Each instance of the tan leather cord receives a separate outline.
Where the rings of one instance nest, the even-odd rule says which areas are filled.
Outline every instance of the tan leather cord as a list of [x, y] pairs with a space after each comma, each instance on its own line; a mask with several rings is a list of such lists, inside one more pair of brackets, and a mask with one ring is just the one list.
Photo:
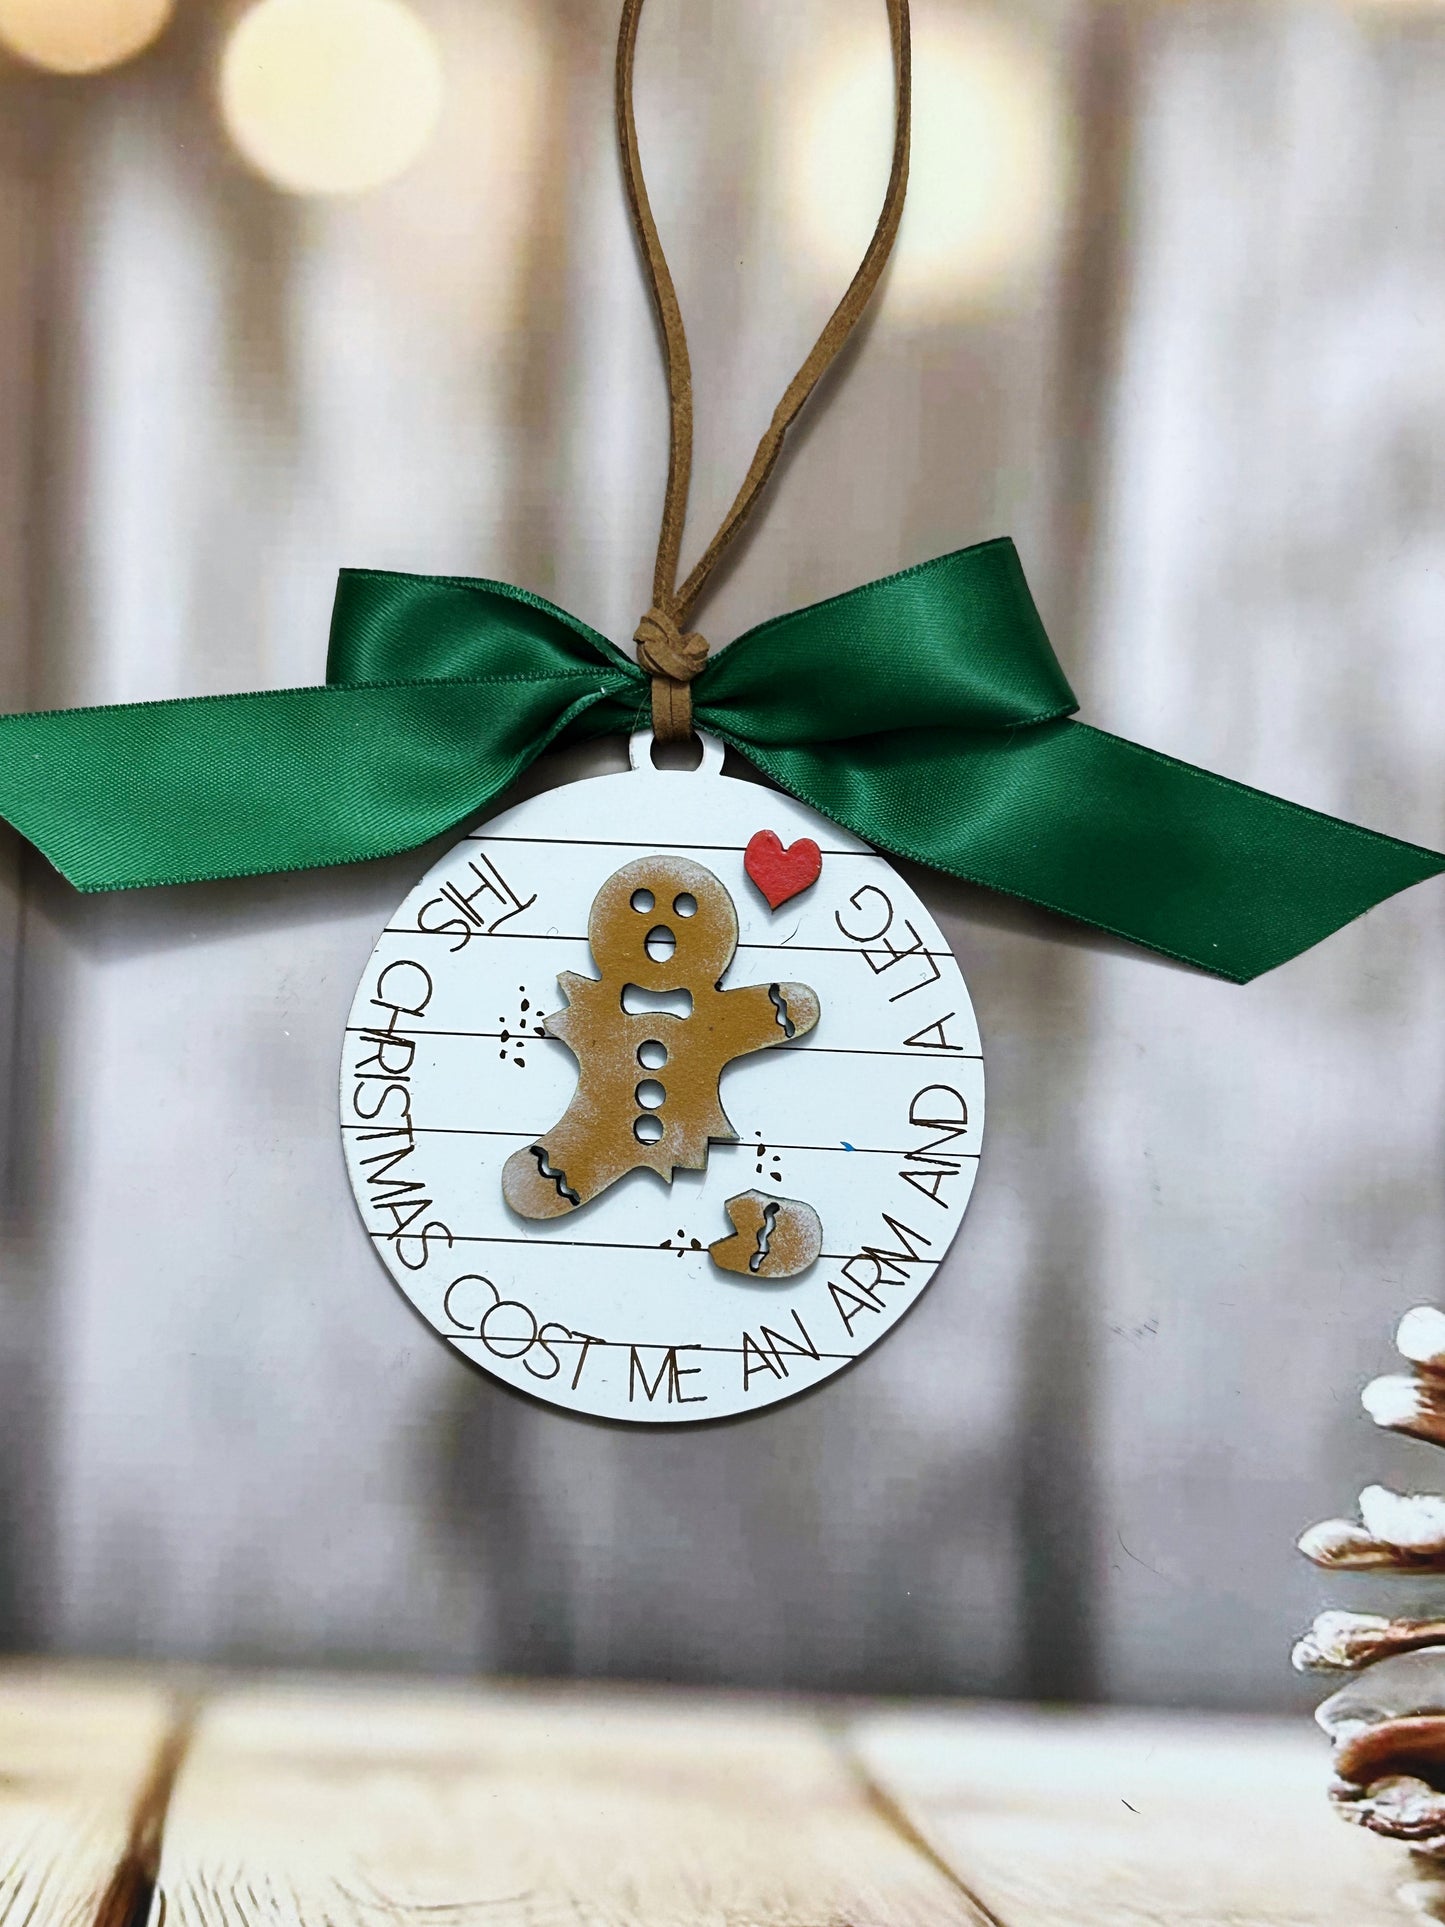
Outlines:
[[616, 109], [622, 164], [629, 205], [662, 329], [670, 403], [670, 454], [653, 583], [653, 604], [635, 631], [639, 662], [651, 677], [654, 732], [659, 740], [681, 740], [692, 735], [690, 683], [706, 661], [709, 647], [701, 635], [682, 628], [720, 557], [751, 513], [777, 462], [789, 428], [857, 324], [881, 276], [898, 232], [907, 185], [911, 110], [910, 20], [908, 0], [886, 0], [895, 69], [895, 138], [890, 175], [879, 220], [857, 272], [775, 410], [737, 494], [712, 540], [680, 588], [677, 581], [692, 462], [693, 394], [684, 322], [643, 179], [633, 105], [633, 79], [638, 28], [645, 0], [624, 0], [617, 55]]

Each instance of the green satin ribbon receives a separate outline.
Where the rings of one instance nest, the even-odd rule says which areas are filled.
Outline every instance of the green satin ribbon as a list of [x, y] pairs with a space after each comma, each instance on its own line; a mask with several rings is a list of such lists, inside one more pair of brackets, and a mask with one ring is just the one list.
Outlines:
[[[1077, 703], [1046, 638], [1011, 541], [998, 540], [943, 557], [754, 628], [710, 660], [693, 685], [695, 717], [781, 787], [881, 849], [1030, 901], [1241, 983], [1287, 960], [1393, 893], [1445, 869], [1444, 856], [1297, 806], [1070, 720]], [[602, 635], [542, 599], [501, 583], [345, 570], [338, 586], [325, 686], [0, 717], [0, 811], [80, 890], [118, 889], [311, 868], [394, 854], [476, 816], [548, 745], [648, 725], [647, 678]]]

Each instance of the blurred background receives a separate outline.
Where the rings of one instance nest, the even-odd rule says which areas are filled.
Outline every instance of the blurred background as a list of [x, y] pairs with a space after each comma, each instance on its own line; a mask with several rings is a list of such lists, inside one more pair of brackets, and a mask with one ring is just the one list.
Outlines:
[[[1429, 1479], [1419, 1448], [1375, 1434], [1356, 1402], [1403, 1309], [1438, 1296], [1445, 1232], [1445, 890], [1425, 885], [1249, 989], [1232, 988], [948, 881], [914, 872], [970, 980], [989, 1056], [990, 1129], [970, 1217], [934, 1287], [889, 1343], [816, 1397], [741, 1425], [660, 1436], [599, 1427], [518, 1400], [451, 1354], [415, 1317], [368, 1251], [342, 1168], [335, 1111], [341, 1025], [376, 931], [436, 852], [325, 874], [82, 899], [5, 832], [0, 910], [0, 1113], [5, 1175], [0, 1317], [0, 1644], [7, 1648], [1235, 1706], [1302, 1705], [1287, 1647], [1319, 1604], [1372, 1606], [1381, 1586], [1314, 1575], [1292, 1541], [1368, 1481]], [[1106, 727], [1321, 808], [1436, 846], [1445, 823], [1445, 7], [1226, 0], [914, 0], [917, 119], [911, 206], [883, 298], [800, 432], [761, 517], [699, 619], [716, 646], [760, 618], [956, 546], [1012, 532], [1086, 716]], [[28, 708], [319, 681], [339, 564], [495, 575], [550, 596], [624, 643], [646, 603], [667, 433], [662, 372], [613, 156], [613, 0], [0, 0], [0, 703]], [[856, 264], [886, 177], [891, 90], [881, 0], [652, 0], [641, 33], [637, 95], [645, 161], [693, 340], [700, 422], [691, 550], [712, 532], [776, 398]], [[615, 745], [539, 767], [532, 788], [621, 762]]]

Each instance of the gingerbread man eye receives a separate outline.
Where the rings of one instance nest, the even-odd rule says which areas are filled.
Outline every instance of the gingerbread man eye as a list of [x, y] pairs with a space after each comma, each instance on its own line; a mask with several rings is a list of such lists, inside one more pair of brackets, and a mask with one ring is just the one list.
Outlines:
[[682, 918], [689, 918], [695, 915], [698, 907], [696, 898], [690, 893], [684, 892], [674, 898], [673, 907], [674, 914]]
[[633, 910], [642, 914], [649, 912], [653, 909], [655, 901], [653, 893], [645, 889], [638, 889], [631, 894], [630, 905]]

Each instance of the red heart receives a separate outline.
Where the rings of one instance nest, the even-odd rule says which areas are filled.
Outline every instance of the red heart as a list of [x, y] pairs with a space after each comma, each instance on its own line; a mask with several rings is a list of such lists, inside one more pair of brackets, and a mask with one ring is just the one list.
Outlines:
[[815, 883], [820, 875], [822, 859], [819, 846], [810, 838], [800, 838], [785, 849], [774, 830], [760, 830], [752, 836], [746, 848], [744, 859], [744, 870], [774, 910]]

